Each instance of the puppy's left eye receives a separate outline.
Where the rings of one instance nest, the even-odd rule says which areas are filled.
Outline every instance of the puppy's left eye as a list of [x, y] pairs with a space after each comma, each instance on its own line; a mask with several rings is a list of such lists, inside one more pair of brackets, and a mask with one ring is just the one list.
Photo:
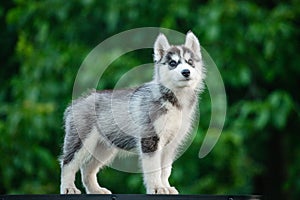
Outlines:
[[175, 68], [177, 66], [177, 62], [173, 60], [172, 59], [169, 63], [169, 66]]
[[187, 62], [189, 65], [194, 66], [194, 63], [192, 59], [189, 59]]

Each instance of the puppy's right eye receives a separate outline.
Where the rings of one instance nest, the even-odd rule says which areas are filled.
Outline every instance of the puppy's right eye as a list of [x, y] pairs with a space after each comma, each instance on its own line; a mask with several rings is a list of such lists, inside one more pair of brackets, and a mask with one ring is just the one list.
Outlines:
[[175, 67], [177, 66], [177, 62], [173, 60], [172, 60], [169, 62], [169, 66], [174, 68]]

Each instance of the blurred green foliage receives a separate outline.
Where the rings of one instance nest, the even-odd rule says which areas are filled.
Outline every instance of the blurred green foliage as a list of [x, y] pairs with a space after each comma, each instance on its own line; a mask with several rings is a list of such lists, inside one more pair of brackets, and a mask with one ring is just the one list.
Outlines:
[[[219, 68], [226, 86], [228, 109], [225, 127], [219, 141], [211, 153], [201, 160], [197, 156], [210, 120], [210, 101], [208, 92], [202, 94], [200, 127], [192, 145], [175, 163], [171, 181], [183, 194], [230, 194], [253, 193], [266, 195], [270, 199], [294, 199], [300, 196], [300, 155], [299, 114], [300, 46], [300, 4], [298, 0], [276, 1], [240, 1], [228, 0], [198, 1], [194, 0], [118, 1], [75, 0], [71, 1], [49, 0], [40, 1], [30, 0], [17, 0], [0, 2], [0, 57], [0, 88], [0, 147], [0, 193], [16, 194], [21, 193], [59, 193], [60, 173], [58, 160], [64, 135], [62, 127], [62, 113], [71, 99], [72, 89], [76, 73], [85, 57], [98, 43], [111, 36], [122, 31], [139, 27], [149, 26], [170, 28], [185, 33], [190, 29], [198, 36], [202, 45], [210, 54]], [[107, 168], [100, 173], [100, 183], [117, 193], [144, 193], [141, 175], [124, 173]], [[149, 50], [141, 56], [124, 56], [102, 80], [100, 88], [112, 88], [122, 74], [136, 65], [149, 62], [152, 56]]]

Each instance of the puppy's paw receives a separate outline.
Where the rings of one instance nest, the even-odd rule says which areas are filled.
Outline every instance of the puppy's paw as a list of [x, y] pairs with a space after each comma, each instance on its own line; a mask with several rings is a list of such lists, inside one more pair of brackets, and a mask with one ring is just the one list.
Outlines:
[[167, 187], [168, 191], [169, 189], [169, 194], [179, 194], [179, 193], [175, 187]]
[[89, 194], [112, 194], [111, 191], [105, 188], [101, 187], [98, 188], [91, 191], [86, 192]]
[[108, 189], [104, 188], [100, 187], [102, 188], [98, 188], [95, 192], [94, 194], [111, 194], [111, 190], [110, 192]]
[[179, 194], [177, 190], [176, 191], [175, 187], [158, 187], [156, 188], [151, 188], [147, 190], [147, 193], [150, 194]]
[[75, 187], [67, 187], [62, 190], [62, 194], [81, 194], [81, 191], [79, 190]]

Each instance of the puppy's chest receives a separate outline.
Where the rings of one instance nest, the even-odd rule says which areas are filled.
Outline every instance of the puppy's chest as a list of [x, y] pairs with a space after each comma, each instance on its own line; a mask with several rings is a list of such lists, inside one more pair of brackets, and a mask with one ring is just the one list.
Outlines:
[[177, 137], [177, 135], [181, 135], [182, 136], [186, 134], [190, 126], [191, 122], [191, 112], [188, 110], [184, 109], [180, 109], [168, 106], [167, 112], [156, 119], [153, 124], [155, 129], [155, 132], [163, 139], [167, 141], [171, 139], [169, 138]]

